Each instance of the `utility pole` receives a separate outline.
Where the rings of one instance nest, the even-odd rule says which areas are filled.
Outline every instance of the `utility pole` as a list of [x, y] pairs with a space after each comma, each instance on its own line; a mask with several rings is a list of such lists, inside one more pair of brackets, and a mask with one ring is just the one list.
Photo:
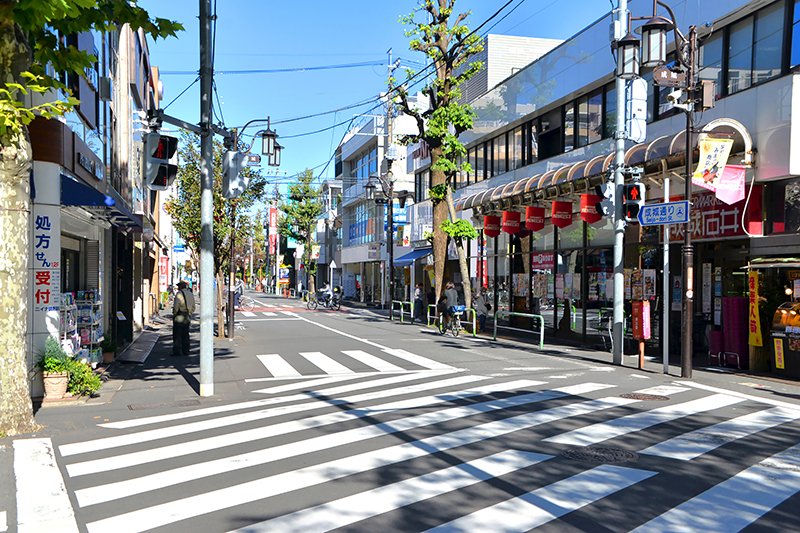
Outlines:
[[214, 396], [214, 372], [213, 319], [214, 297], [213, 235], [213, 178], [212, 163], [213, 153], [212, 148], [213, 132], [211, 126], [212, 105], [211, 96], [213, 73], [211, 42], [211, 20], [210, 16], [211, 0], [200, 0], [199, 6], [200, 32], [200, 84], [201, 172], [201, 213], [200, 270], [200, 397]]
[[[684, 234], [683, 257], [683, 288], [684, 292], [682, 316], [683, 327], [682, 331], [681, 378], [692, 378], [693, 334], [694, 302], [693, 280], [694, 252], [691, 233], [691, 223], [687, 223]], [[695, 25], [690, 27], [688, 38], [687, 91], [686, 133], [685, 200], [692, 202], [692, 193], [693, 139], [695, 92], [695, 74], [697, 33]]]
[[392, 142], [393, 124], [393, 114], [394, 110], [392, 93], [393, 89], [393, 72], [398, 65], [392, 62], [392, 48], [387, 51], [388, 57], [388, 80], [387, 103], [386, 130], [385, 152], [384, 156], [387, 162], [387, 172], [386, 177], [388, 182], [387, 207], [387, 223], [389, 232], [387, 238], [388, 266], [387, 270], [388, 280], [388, 286], [389, 318], [393, 321], [393, 306], [391, 302], [394, 298], [394, 230], [393, 210], [394, 194], [394, 182], [391, 170], [392, 164], [394, 160], [394, 154], [388, 153], [393, 150]]
[[232, 199], [230, 208], [231, 218], [230, 249], [229, 247], [229, 276], [227, 310], [227, 315], [228, 325], [227, 336], [230, 341], [234, 338], [235, 314], [234, 302], [235, 300], [234, 294], [235, 290], [235, 271], [236, 267], [234, 253], [235, 255], [236, 219], [236, 200]]
[[[626, 133], [625, 123], [626, 113], [626, 82], [621, 76], [617, 75], [615, 81], [615, 87], [617, 100], [615, 140], [614, 189], [614, 236], [613, 259], [613, 327], [612, 334], [613, 356], [613, 363], [619, 365], [623, 363], [624, 286], [624, 247], [625, 225], [623, 206], [624, 168], [625, 143]], [[614, 37], [618, 40], [628, 33], [628, 15], [627, 0], [619, 0], [617, 15], [618, 28]], [[618, 53], [617, 61], [622, 61], [621, 54]]]

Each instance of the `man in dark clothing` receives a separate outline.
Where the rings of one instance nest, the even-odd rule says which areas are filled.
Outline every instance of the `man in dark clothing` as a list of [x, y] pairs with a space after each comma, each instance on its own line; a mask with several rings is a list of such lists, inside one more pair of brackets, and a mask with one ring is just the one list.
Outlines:
[[175, 296], [173, 307], [173, 356], [185, 356], [189, 355], [190, 349], [190, 332], [191, 316], [195, 309], [195, 301], [192, 292], [187, 287], [185, 282], [181, 281], [178, 285], [178, 291]]

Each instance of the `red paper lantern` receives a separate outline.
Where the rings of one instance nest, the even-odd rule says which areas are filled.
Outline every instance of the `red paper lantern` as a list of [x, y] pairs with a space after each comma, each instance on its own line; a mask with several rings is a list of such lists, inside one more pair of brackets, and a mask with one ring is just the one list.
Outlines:
[[552, 204], [551, 217], [554, 225], [559, 228], [564, 228], [570, 226], [572, 222], [572, 202], [554, 201]]
[[493, 215], [484, 215], [484, 235], [488, 237], [497, 237], [500, 233], [500, 217]]
[[580, 197], [580, 216], [582, 220], [591, 224], [600, 221], [602, 218], [602, 214], [598, 213], [596, 207], [601, 200], [599, 196], [595, 194], [582, 194]]
[[520, 229], [520, 223], [521, 213], [517, 211], [503, 211], [502, 216], [502, 231], [512, 235], [517, 233]]
[[545, 211], [544, 207], [534, 206], [528, 206], [526, 209], [526, 214], [525, 225], [526, 229], [533, 231], [541, 231], [545, 225]]

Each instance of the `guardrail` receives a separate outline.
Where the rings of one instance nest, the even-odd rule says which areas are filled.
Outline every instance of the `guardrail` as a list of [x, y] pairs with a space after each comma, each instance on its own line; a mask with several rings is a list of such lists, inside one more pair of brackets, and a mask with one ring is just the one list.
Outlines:
[[[471, 311], [472, 315], [472, 320], [471, 322], [472, 326], [472, 330], [471, 332], [473, 337], [477, 337], [477, 311], [473, 308], [469, 307], [465, 309], [465, 317], [467, 317], [467, 322], [469, 323], [468, 317]], [[461, 322], [464, 323], [463, 319]]]
[[499, 316], [504, 316], [509, 317], [514, 316], [532, 318], [538, 319], [540, 324], [539, 333], [540, 339], [538, 348], [543, 349], [544, 341], [544, 318], [542, 315], [525, 313], [514, 312], [499, 310], [494, 314], [493, 335], [493, 340], [497, 340], [497, 324]]
[[[429, 304], [427, 307], [427, 326], [429, 327], [435, 324], [439, 319], [436, 312], [437, 306], [434, 304]], [[431, 314], [431, 309], [433, 309], [433, 314]], [[433, 316], [433, 322], [430, 320]]]
[[413, 316], [413, 303], [409, 301], [392, 300], [391, 303], [392, 316], [395, 309], [395, 305], [399, 304], [398, 308], [400, 313], [400, 322], [403, 323], [404, 321], [404, 310], [406, 305], [410, 306], [409, 307], [409, 316]]

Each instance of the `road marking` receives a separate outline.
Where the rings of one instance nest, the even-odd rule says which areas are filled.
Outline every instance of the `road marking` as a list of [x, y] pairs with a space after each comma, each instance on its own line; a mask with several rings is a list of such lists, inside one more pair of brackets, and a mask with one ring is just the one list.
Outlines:
[[800, 411], [793, 411], [778, 407], [752, 413], [680, 435], [645, 449], [638, 453], [683, 460], [690, 460], [724, 445], [739, 439], [753, 434], [800, 418]]
[[[216, 511], [252, 502], [393, 464], [489, 439], [568, 417], [587, 414], [595, 411], [633, 403], [637, 400], [613, 397], [553, 408], [486, 423], [416, 441], [396, 445], [235, 485], [118, 515], [86, 525], [89, 532], [112, 531], [118, 533], [151, 529]], [[372, 430], [381, 435], [403, 431], [417, 426], [409, 426], [409, 418], [382, 424], [380, 428], [359, 428], [331, 435], [325, 435], [299, 443], [290, 443], [263, 451], [264, 459], [268, 462], [288, 457], [359, 441]], [[527, 394], [530, 403], [568, 395], [578, 395], [612, 386], [600, 384], [585, 384], [539, 393], [537, 398]], [[472, 405], [473, 410], [480, 405], [480, 412], [489, 412], [513, 406], [504, 400]], [[412, 417], [415, 423], [426, 420], [435, 423], [431, 414]], [[231, 467], [241, 466], [236, 461]], [[302, 451], [297, 445], [306, 446]]]
[[265, 367], [268, 372], [274, 377], [292, 377], [301, 376], [301, 373], [293, 367], [282, 357], [278, 354], [264, 354], [260, 355], [257, 355], [257, 357]]
[[251, 318], [249, 317], [254, 317], [257, 315], [253, 312], [247, 311], [241, 311], [241, 314], [246, 317]]
[[679, 404], [667, 406], [618, 418], [608, 421], [587, 426], [545, 439], [543, 442], [587, 446], [656, 425], [692, 415], [740, 403], [743, 399], [723, 394], [716, 394], [711, 396]]
[[688, 381], [686, 382], [677, 382], [683, 385], [712, 392], [716, 392], [729, 395], [734, 396], [753, 401], [793, 410], [800, 410], [800, 405], [773, 399], [771, 398], [766, 398], [728, 390], [707, 385]]
[[296, 313], [289, 311], [280, 311], [281, 314], [293, 317], [299, 318], [299, 317]]
[[332, 359], [332, 358], [320, 352], [300, 352], [299, 355], [305, 358], [324, 372], [328, 374], [351, 374], [355, 373], [354, 371]]
[[362, 520], [453, 491], [465, 488], [548, 460], [554, 456], [523, 451], [507, 450], [495, 454], [366, 491], [245, 527], [237, 531], [291, 532], [302, 531], [328, 531], [346, 526]]
[[452, 366], [441, 363], [425, 357], [414, 354], [402, 349], [387, 349], [382, 350], [385, 352], [396, 357], [400, 358], [424, 368], [439, 370], [453, 368]]
[[[243, 442], [247, 435], [263, 438], [309, 428], [369, 416], [366, 410], [355, 409], [348, 411], [339, 411], [310, 418], [229, 434], [225, 434], [206, 439], [201, 439], [181, 444], [118, 455], [113, 463], [102, 460], [91, 460], [67, 465], [67, 471], [71, 478], [185, 455], [198, 451], [222, 447]], [[330, 406], [377, 399], [445, 387], [461, 385], [465, 383], [489, 379], [483, 376], [464, 375], [440, 381], [428, 382], [395, 389], [387, 389], [334, 399], [332, 393], [324, 393], [327, 399], [309, 403], [263, 410], [216, 419], [115, 437], [100, 439], [118, 447], [125, 445], [126, 441], [145, 442], [201, 431], [299, 413]], [[441, 403], [448, 401], [447, 397], [428, 396], [427, 404]]]
[[732, 477], [714, 486], [697, 496], [651, 520], [633, 531], [641, 533], [672, 531], [740, 531], [777, 506], [800, 491], [800, 445], [795, 445], [752, 466]]
[[277, 316], [277, 313], [275, 312], [268, 311], [264, 311], [263, 310], [262, 315], [269, 317], [272, 317]]
[[[254, 383], [293, 380], [307, 380], [313, 378], [318, 378], [323, 379], [326, 377], [331, 377], [340, 380], [344, 380], [355, 379], [363, 377], [369, 377], [403, 373], [416, 375], [420, 377], [445, 373], [461, 372], [462, 370], [454, 368], [444, 370], [409, 370], [373, 372], [357, 372], [349, 374], [333, 376], [326, 374], [306, 374], [292, 378], [288, 377], [284, 378], [265, 377], [261, 378], [246, 378], [245, 383]], [[306, 383], [311, 383], [314, 381], [302, 382], [287, 385], [296, 388], [300, 388]], [[262, 389], [251, 391], [255, 393], [268, 393], [273, 389]]]
[[403, 368], [361, 350], [347, 350], [341, 352], [367, 366], [379, 371], [403, 371]]
[[0, 511], [0, 533], [4, 533], [8, 530], [7, 519], [7, 512], [5, 511]]
[[60, 471], [56, 462], [51, 438], [14, 440], [13, 444], [14, 454], [14, 470], [16, 481], [17, 521], [19, 533], [56, 531], [69, 533], [78, 531], [73, 509]]
[[[587, 386], [574, 386], [512, 397], [449, 408], [348, 430], [214, 460], [193, 463], [189, 465], [126, 480], [76, 491], [75, 496], [82, 507], [113, 500], [215, 475], [269, 463], [351, 444], [374, 438], [457, 419], [540, 402], [569, 395], [571, 391], [587, 391]], [[533, 420], [544, 423], [565, 417], [632, 403], [637, 400], [610, 398], [565, 406], [484, 424], [470, 428], [497, 428], [503, 434], [518, 430]], [[242, 434], [252, 435], [258, 432], [258, 438], [264, 438], [264, 432], [270, 431], [274, 434], [286, 434], [286, 429], [297, 431], [312, 427], [311, 418], [277, 425], [272, 428], [259, 428], [241, 432], [232, 436], [241, 439]], [[372, 413], [355, 410], [349, 413], [337, 413], [315, 418], [319, 421], [344, 420], [346, 416], [369, 417]], [[197, 441], [166, 447], [174, 449], [175, 456], [198, 451], [205, 451], [206, 447], [195, 451]], [[474, 442], [498, 436], [487, 431], [478, 431], [471, 437]], [[161, 450], [155, 449], [149, 457], [155, 454], [157, 459], [163, 459]], [[148, 462], [148, 451], [139, 452], [143, 462]], [[443, 442], [451, 447], [452, 441], [443, 435]], [[98, 468], [112, 461], [96, 461]], [[425, 454], [432, 453], [430, 448], [426, 447], [419, 452]], [[117, 463], [121, 456], [115, 456], [113, 463]], [[220, 438], [209, 438], [204, 441], [215, 441]], [[105, 471], [117, 466], [104, 466]], [[590, 384], [601, 389], [604, 385]], [[126, 460], [124, 466], [130, 466]]]
[[533, 529], [642, 481], [656, 475], [656, 472], [610, 465], [602, 465], [514, 498], [480, 510], [428, 530], [432, 532], [482, 531], [503, 532], [515, 532]]

